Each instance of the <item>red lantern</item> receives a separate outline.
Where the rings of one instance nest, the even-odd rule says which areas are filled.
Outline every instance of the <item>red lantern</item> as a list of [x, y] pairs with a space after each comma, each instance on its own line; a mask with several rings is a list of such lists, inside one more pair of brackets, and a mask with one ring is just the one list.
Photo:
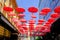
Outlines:
[[35, 7], [31, 7], [27, 9], [29, 10], [28, 11], [32, 13], [35, 13], [39, 10]]
[[19, 17], [24, 17], [26, 15], [24, 14], [18, 14]]
[[58, 18], [59, 16], [59, 14], [55, 13], [50, 15], [52, 16], [50, 17], [54, 18]]
[[55, 13], [60, 13], [60, 6], [57, 6], [54, 10]]
[[21, 13], [25, 12], [25, 9], [23, 8], [18, 8], [17, 6], [16, 11], [20, 13]]
[[7, 6], [3, 7], [3, 11], [4, 10], [9, 12], [14, 10], [10, 7], [5, 7]]
[[40, 11], [43, 12], [48, 13], [52, 10], [49, 8], [44, 8]]

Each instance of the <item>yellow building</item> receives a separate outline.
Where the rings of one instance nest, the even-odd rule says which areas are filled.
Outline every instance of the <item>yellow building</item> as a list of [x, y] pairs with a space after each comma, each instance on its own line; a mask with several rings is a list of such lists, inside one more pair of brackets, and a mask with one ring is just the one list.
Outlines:
[[[15, 12], [15, 8], [17, 7], [16, 0], [0, 0], [0, 11], [4, 17], [8, 20], [9, 24], [10, 22], [12, 26], [13, 25], [14, 28], [17, 29], [15, 25], [14, 26], [13, 21], [12, 23], [8, 17], [5, 16], [7, 16], [6, 13], [8, 12], [3, 11], [3, 7], [5, 6], [13, 8], [13, 11], [12, 12], [17, 14], [17, 12]], [[1, 40], [1, 36], [3, 38], [2, 36], [6, 37], [10, 37], [12, 35], [10, 34], [14, 34], [12, 32], [5, 28], [1, 25], [0, 26], [0, 40]], [[19, 18], [17, 16], [14, 17]], [[7, 25], [6, 27], [8, 27]], [[1, 23], [1, 22], [0, 21], [0, 23]], [[5, 24], [4, 23], [4, 25], [5, 25]], [[12, 30], [12, 29], [11, 28], [11, 30]]]
[[[8, 15], [7, 12], [4, 11], [3, 8], [5, 6], [13, 8], [13, 11], [11, 11], [17, 15], [13, 17], [18, 18], [17, 13], [15, 10], [16, 6], [17, 8], [16, 0], [0, 0], [0, 10], [7, 19], [11, 22], [11, 18], [6, 15]], [[11, 23], [15, 26], [13, 22]], [[8, 11], [8, 13], [9, 13], [9, 12]]]

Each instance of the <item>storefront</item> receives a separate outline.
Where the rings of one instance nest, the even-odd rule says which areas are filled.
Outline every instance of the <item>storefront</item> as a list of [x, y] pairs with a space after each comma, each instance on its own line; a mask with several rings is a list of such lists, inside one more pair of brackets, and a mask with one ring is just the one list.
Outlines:
[[13, 28], [15, 27], [11, 24], [10, 23], [0, 12], [0, 40], [9, 40], [14, 39], [12, 40], [17, 40], [18, 36], [18, 30], [17, 32], [16, 28]]

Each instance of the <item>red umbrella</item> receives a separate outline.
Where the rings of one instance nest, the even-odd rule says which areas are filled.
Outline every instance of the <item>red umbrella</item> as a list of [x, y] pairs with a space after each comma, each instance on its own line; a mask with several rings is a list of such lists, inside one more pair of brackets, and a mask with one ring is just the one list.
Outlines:
[[28, 29], [26, 24], [22, 24], [22, 28], [25, 30], [29, 30]]
[[45, 22], [45, 20], [41, 19], [39, 19], [38, 22]]
[[20, 22], [28, 22], [24, 19], [20, 19]]
[[45, 24], [49, 24], [51, 23], [47, 21]]
[[35, 28], [35, 32], [38, 32], [40, 30], [41, 26], [39, 25], [38, 24]]
[[30, 32], [34, 30], [34, 25], [33, 24], [29, 24], [29, 28]]
[[41, 15], [47, 15], [47, 13], [43, 12], [38, 13]]
[[16, 16], [16, 14], [11, 12], [12, 13], [10, 13], [7, 15], [11, 17], [12, 16]]
[[35, 7], [30, 7], [29, 6], [28, 11], [32, 13], [35, 13], [39, 10]]
[[3, 10], [6, 11], [10, 12], [14, 10], [10, 7], [5, 7], [7, 6], [3, 7]]
[[35, 24], [36, 21], [34, 20], [29, 20], [29, 24]]
[[39, 32], [41, 33], [35, 33], [34, 36], [43, 36], [47, 33], [42, 32], [44, 33]]
[[35, 15], [31, 15], [32, 18], [36, 18], [36, 16]]
[[51, 14], [51, 17], [54, 18], [58, 18], [59, 16], [59, 14], [55, 13]]
[[28, 28], [26, 27], [21, 27], [25, 30], [28, 30]]
[[48, 27], [52, 24], [50, 22], [46, 22], [44, 26], [48, 26]]
[[41, 32], [50, 32], [50, 29], [46, 29]]
[[24, 17], [26, 15], [24, 14], [18, 14], [19, 17]]
[[16, 24], [17, 28], [21, 28], [23, 26], [19, 23], [21, 22], [17, 22]]
[[56, 19], [50, 18], [49, 17], [48, 22], [53, 23], [55, 20]]
[[40, 11], [43, 12], [47, 13], [51, 12], [51, 9], [50, 8], [44, 8]]
[[45, 21], [46, 20], [40, 19], [38, 20], [38, 24], [43, 24]]
[[20, 27], [19, 31], [21, 34], [25, 34], [23, 29], [21, 28]]
[[47, 27], [46, 26], [42, 26], [40, 29], [40, 32], [43, 32]]
[[21, 13], [25, 12], [25, 9], [23, 8], [18, 8], [17, 6], [16, 11], [20, 13]]
[[18, 18], [12, 18], [12, 22], [17, 23], [19, 21]]
[[60, 6], [57, 6], [54, 10], [55, 13], [60, 13]]

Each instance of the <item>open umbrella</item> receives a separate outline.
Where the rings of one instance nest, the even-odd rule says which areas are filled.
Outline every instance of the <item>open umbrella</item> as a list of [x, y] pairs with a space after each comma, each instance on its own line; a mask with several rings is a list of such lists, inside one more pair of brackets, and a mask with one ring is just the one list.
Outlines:
[[25, 11], [25, 9], [20, 7], [17, 7], [15, 10], [20, 13], [26, 12]]
[[58, 18], [59, 16], [59, 14], [58, 13], [55, 13], [51, 14], [51, 17], [54, 18]]

